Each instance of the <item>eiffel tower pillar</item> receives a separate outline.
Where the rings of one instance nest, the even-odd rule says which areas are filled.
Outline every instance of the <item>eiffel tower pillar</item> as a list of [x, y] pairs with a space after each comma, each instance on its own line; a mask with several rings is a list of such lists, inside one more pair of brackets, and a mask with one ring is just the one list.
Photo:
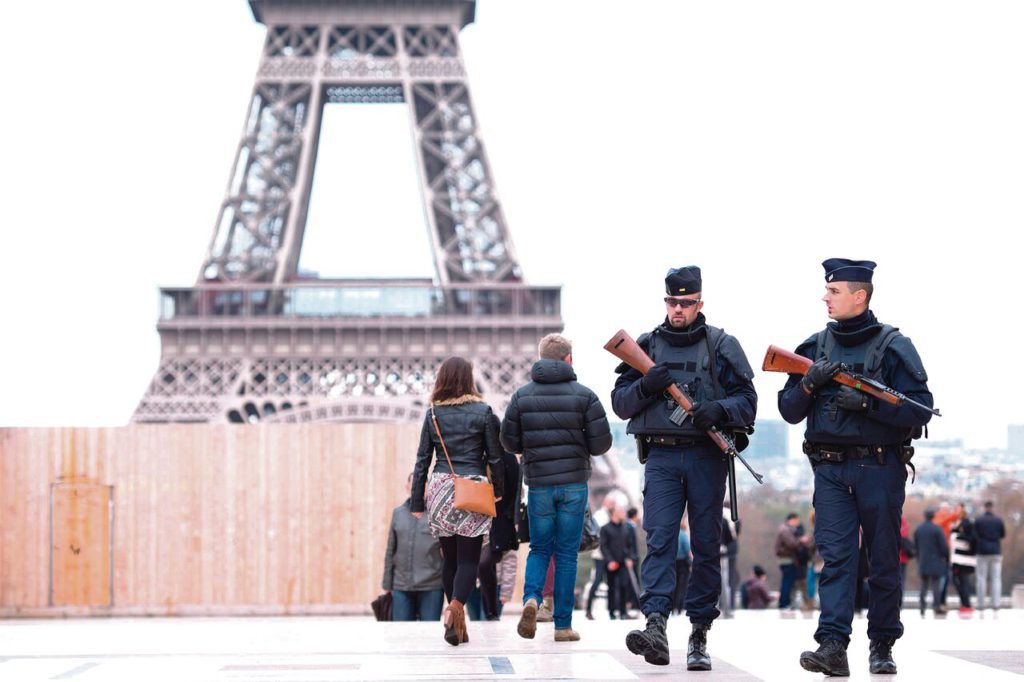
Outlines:
[[[433, 383], [433, 371], [446, 356], [458, 354], [473, 360], [483, 392], [496, 409], [502, 409], [512, 391], [527, 380], [540, 336], [562, 329], [559, 287], [529, 287], [523, 280], [479, 132], [458, 43], [459, 30], [474, 19], [475, 1], [463, 0], [249, 0], [254, 18], [267, 26], [266, 40], [225, 197], [195, 286], [161, 289], [161, 363], [132, 420], [136, 422], [240, 422], [339, 420], [418, 420]], [[297, 275], [324, 105], [341, 102], [408, 104], [436, 274], [434, 280], [298, 280]]]

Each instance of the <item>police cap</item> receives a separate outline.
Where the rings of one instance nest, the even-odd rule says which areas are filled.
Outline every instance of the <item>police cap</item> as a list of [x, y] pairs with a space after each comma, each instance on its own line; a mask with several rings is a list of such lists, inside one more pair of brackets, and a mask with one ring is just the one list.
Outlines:
[[833, 258], [823, 261], [822, 265], [825, 271], [825, 278], [827, 282], [845, 281], [862, 282], [871, 282], [874, 269], [877, 263], [867, 260], [854, 260], [839, 258]]
[[676, 268], [670, 268], [665, 278], [666, 293], [672, 296], [677, 296], [683, 294], [691, 294], [701, 292], [702, 283], [701, 280], [701, 271], [699, 267], [692, 265]]

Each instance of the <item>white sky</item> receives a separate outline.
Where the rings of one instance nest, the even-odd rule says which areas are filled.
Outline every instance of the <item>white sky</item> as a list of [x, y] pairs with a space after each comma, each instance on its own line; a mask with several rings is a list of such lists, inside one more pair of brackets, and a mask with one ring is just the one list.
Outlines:
[[[1018, 2], [715, 2], [479, 0], [476, 23], [462, 33], [462, 46], [485, 144], [525, 275], [532, 284], [562, 284], [566, 333], [574, 340], [579, 377], [606, 398], [615, 362], [600, 346], [621, 326], [636, 335], [661, 321], [662, 277], [668, 266], [696, 263], [703, 267], [707, 318], [738, 336], [755, 366], [769, 343], [792, 347], [825, 323], [820, 260], [835, 256], [877, 260], [875, 312], [913, 338], [925, 361], [943, 418], [933, 421], [932, 438], [963, 437], [971, 447], [1005, 446], [1007, 423], [1022, 422], [1019, 314], [1008, 295], [1016, 280], [1024, 200], [1024, 5]], [[211, 237], [241, 129], [264, 35], [242, 0], [188, 0], [170, 4], [100, 0], [15, 4], [6, 9], [0, 63], [3, 85], [0, 244], [0, 425], [111, 425], [126, 423], [158, 364], [157, 287], [193, 284]], [[422, 218], [392, 260], [363, 230], [345, 232], [343, 246], [391, 275], [390, 266], [419, 270]], [[759, 375], [760, 417], [776, 418], [775, 397], [782, 375]], [[329, 228], [322, 246], [311, 247], [319, 258], [332, 249]]]

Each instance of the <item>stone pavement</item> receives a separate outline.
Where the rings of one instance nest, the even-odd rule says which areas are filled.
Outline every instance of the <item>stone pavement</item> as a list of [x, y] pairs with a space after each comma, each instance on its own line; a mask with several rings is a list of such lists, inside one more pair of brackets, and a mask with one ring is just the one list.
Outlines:
[[[773, 611], [738, 611], [734, 619], [716, 621], [708, 641], [715, 668], [710, 674], [685, 672], [686, 621], [672, 618], [669, 625], [673, 661], [669, 667], [652, 667], [624, 650], [624, 634], [642, 621], [586, 621], [578, 611], [574, 623], [584, 639], [575, 643], [554, 643], [550, 624], [540, 624], [536, 640], [526, 641], [515, 635], [516, 615], [508, 614], [502, 622], [470, 623], [470, 643], [453, 648], [442, 641], [440, 623], [378, 623], [367, 617], [195, 618], [114, 618], [0, 621], [0, 681], [9, 682], [68, 680], [75, 682], [265, 682], [329, 682], [351, 680], [433, 680], [567, 679], [616, 680], [658, 677], [663, 679], [809, 681], [827, 678], [801, 670], [797, 662], [800, 651], [811, 646], [817, 615]], [[990, 682], [1024, 678], [1024, 610], [1007, 610], [941, 618], [903, 611], [906, 634], [893, 651], [903, 680]], [[849, 650], [853, 681], [868, 679], [866, 620], [854, 621], [855, 634]]]

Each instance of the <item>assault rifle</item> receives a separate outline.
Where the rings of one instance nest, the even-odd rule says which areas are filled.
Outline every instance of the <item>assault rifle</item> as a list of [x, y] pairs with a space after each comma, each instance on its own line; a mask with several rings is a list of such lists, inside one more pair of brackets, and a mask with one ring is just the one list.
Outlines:
[[[925, 405], [873, 379], [851, 372], [846, 365], [841, 365], [841, 370], [832, 377], [833, 381], [852, 388], [896, 406], [908, 403], [927, 411], [936, 416], [942, 416], [939, 410]], [[767, 350], [762, 367], [763, 371], [779, 372], [804, 375], [813, 363], [810, 359], [772, 345]]]
[[[754, 470], [739, 453], [732, 437], [713, 426], [707, 433], [710, 438], [722, 451], [726, 456], [728, 464], [730, 507], [732, 521], [738, 521], [736, 489], [735, 459], [739, 459], [759, 483], [763, 485], [763, 477]], [[655, 363], [651, 359], [628, 333], [620, 329], [603, 347], [611, 353], [641, 374], [646, 374]], [[678, 405], [669, 419], [680, 426], [688, 416], [692, 416], [693, 403], [689, 396], [678, 385], [673, 384], [666, 390]]]

